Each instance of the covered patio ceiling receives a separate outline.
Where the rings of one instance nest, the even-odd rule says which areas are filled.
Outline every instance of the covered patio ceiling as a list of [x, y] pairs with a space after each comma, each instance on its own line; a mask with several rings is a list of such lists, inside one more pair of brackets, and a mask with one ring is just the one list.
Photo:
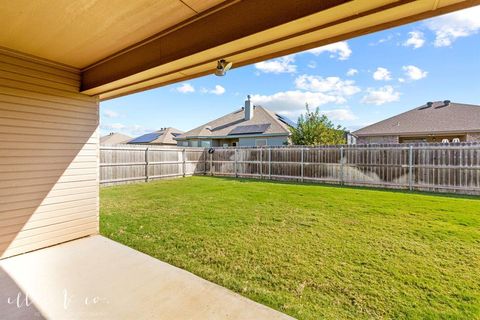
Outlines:
[[0, 44], [6, 48], [63, 64], [81, 70], [81, 92], [90, 95], [99, 95], [101, 99], [108, 99], [212, 73], [216, 66], [216, 61], [222, 58], [233, 62], [234, 68], [264, 60], [316, 47], [480, 4], [480, 0], [334, 0], [316, 1], [294, 0], [138, 0], [86, 1], [40, 0], [36, 1], [18, 0], [13, 3], [5, 1], [0, 3]]

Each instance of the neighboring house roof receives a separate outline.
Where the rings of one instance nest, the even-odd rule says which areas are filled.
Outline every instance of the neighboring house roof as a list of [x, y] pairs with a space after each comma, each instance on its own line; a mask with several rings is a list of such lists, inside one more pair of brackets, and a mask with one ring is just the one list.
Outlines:
[[276, 114], [260, 106], [255, 106], [253, 118], [249, 120], [245, 120], [245, 113], [244, 108], [235, 111], [189, 131], [176, 138], [178, 140], [183, 140], [191, 138], [215, 138], [239, 136], [278, 135], [290, 135], [289, 127], [295, 123], [282, 116]]
[[164, 128], [160, 130], [140, 136], [130, 141], [129, 144], [148, 144], [169, 145], [176, 145], [175, 137], [180, 135], [184, 132], [172, 127]]
[[460, 132], [480, 132], [480, 106], [468, 104], [456, 103], [446, 100], [429, 103], [406, 112], [355, 131], [354, 134], [358, 136], [376, 136], [418, 134], [449, 133]]
[[103, 144], [113, 145], [114, 144], [125, 144], [129, 142], [132, 138], [132, 137], [119, 133], [113, 133], [113, 132], [100, 138], [100, 143]]

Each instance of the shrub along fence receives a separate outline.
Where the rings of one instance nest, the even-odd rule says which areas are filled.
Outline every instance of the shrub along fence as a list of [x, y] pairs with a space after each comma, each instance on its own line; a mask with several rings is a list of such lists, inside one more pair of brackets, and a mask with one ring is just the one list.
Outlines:
[[359, 186], [369, 186], [415, 190], [452, 192], [468, 194], [480, 194], [480, 144], [472, 143], [460, 144], [376, 145], [358, 145], [303, 147], [298, 146], [286, 147], [238, 148], [215, 148], [210, 150], [197, 148], [175, 148], [165, 149], [154, 147], [101, 147], [101, 184], [112, 184], [133, 181], [146, 181], [166, 177], [205, 174], [217, 176], [246, 177], [277, 180], [291, 180], [305, 182], [319, 182]]

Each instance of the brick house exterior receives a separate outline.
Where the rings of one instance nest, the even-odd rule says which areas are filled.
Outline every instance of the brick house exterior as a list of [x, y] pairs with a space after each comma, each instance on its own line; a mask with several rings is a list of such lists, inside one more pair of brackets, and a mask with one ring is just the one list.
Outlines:
[[357, 144], [386, 144], [409, 143], [436, 142], [453, 142], [457, 141], [464, 142], [480, 142], [480, 106], [468, 104], [454, 103], [447, 100], [442, 101], [431, 102], [403, 113], [368, 126], [354, 132], [357, 137]]
[[399, 143], [399, 137], [397, 136], [360, 136], [358, 137], [357, 138], [357, 144], [395, 144]]
[[472, 142], [480, 142], [480, 133], [469, 133], [467, 136], [467, 141]]

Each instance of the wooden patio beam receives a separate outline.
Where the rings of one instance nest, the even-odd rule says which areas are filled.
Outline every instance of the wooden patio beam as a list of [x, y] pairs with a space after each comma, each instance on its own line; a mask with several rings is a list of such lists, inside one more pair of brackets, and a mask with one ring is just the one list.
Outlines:
[[[334, 16], [351, 6], [361, 3], [351, 0], [332, 0], [322, 1], [300, 0], [231, 0], [214, 7], [200, 15], [101, 61], [83, 70], [81, 92], [90, 95], [99, 95], [101, 100], [109, 99], [214, 73], [216, 59], [226, 58], [234, 62], [234, 68], [352, 38], [470, 7], [480, 4], [480, 0], [472, 0], [456, 2], [439, 7], [437, 2], [432, 0], [424, 2], [409, 0], [386, 1], [365, 11], [350, 10], [348, 14], [339, 15], [339, 18], [323, 22], [318, 14], [331, 8], [324, 16]], [[411, 14], [395, 17], [376, 23], [358, 24], [355, 29], [328, 37], [311, 37], [311, 35], [345, 24], [355, 24], [358, 20], [376, 16], [383, 13], [408, 7], [413, 9], [417, 6], [423, 7], [417, 11], [412, 10]], [[298, 22], [306, 28], [296, 28], [296, 32], [283, 32]]]
[[202, 14], [200, 18], [196, 17], [181, 27], [175, 27], [149, 39], [144, 42], [100, 62], [82, 71], [82, 83], [81, 90], [86, 93], [98, 93], [102, 91], [99, 87], [146, 70], [175, 61], [180, 59], [256, 33], [270, 29], [278, 26], [345, 3], [352, 0], [324, 0], [320, 1], [290, 0], [245, 0], [241, 1], [231, 1], [221, 5], [221, 8], [215, 7]]

